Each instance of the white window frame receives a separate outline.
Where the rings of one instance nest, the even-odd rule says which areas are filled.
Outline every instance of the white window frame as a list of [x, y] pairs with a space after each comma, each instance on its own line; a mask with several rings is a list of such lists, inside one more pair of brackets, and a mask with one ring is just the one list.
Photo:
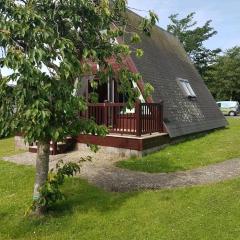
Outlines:
[[196, 98], [197, 96], [188, 80], [187, 79], [177, 78], [177, 81], [180, 87], [184, 93], [187, 97]]

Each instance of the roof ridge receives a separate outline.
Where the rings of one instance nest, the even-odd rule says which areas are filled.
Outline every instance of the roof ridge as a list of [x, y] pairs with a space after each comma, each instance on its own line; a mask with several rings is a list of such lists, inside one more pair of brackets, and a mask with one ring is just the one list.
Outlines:
[[[156, 24], [153, 26], [157, 28], [162, 31], [163, 31], [172, 36], [178, 39], [178, 38], [171, 33], [167, 31], [167, 30], [160, 26]], [[144, 17], [140, 15], [132, 10], [128, 8], [127, 7], [127, 11], [131, 13], [132, 14], [133, 14], [139, 18], [143, 19]]]

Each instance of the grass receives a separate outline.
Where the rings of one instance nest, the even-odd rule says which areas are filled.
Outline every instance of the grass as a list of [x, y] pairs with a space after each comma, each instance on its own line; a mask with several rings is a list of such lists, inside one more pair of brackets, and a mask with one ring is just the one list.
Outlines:
[[[34, 178], [34, 168], [12, 164], [0, 161], [0, 239], [6, 240], [15, 239], [30, 240], [34, 239], [47, 240], [77, 239], [86, 240], [148, 240], [194, 240], [240, 240], [240, 213], [239, 209], [240, 199], [240, 179], [207, 186], [168, 190], [127, 193], [109, 193], [92, 186], [85, 181], [76, 178], [68, 180], [63, 189], [67, 199], [55, 205], [47, 216], [41, 219], [24, 217], [24, 213], [31, 201]], [[13, 146], [13, 139], [0, 140], [0, 160], [3, 156], [16, 153]]]
[[8, 138], [4, 139], [0, 139], [0, 158], [4, 156], [9, 156], [23, 152], [23, 150], [20, 150], [16, 148], [15, 147], [14, 139], [12, 138]]
[[163, 172], [173, 172], [181, 170], [186, 170], [208, 165], [213, 163], [217, 163], [229, 159], [233, 158], [240, 157], [240, 118], [230, 118], [229, 121], [229, 126], [225, 129], [217, 130], [213, 132], [203, 135], [203, 134], [198, 135], [195, 139], [191, 137], [184, 142], [175, 145], [171, 145], [160, 151], [146, 156], [142, 158], [133, 158], [117, 163], [118, 167], [124, 168], [132, 170], [152, 173]]

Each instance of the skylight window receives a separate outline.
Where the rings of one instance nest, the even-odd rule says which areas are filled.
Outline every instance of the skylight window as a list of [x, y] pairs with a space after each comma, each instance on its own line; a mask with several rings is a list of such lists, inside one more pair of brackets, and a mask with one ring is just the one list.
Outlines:
[[195, 93], [188, 80], [180, 78], [177, 79], [177, 80], [181, 88], [186, 96], [190, 98], [195, 98], [197, 97]]

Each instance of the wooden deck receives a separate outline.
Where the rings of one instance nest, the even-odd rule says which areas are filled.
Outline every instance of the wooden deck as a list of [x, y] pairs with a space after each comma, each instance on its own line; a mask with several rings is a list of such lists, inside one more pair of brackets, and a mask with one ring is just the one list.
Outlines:
[[125, 103], [99, 103], [97, 104], [88, 104], [88, 110], [82, 115], [88, 119], [92, 119], [99, 125], [104, 125], [108, 128], [110, 133], [125, 134], [140, 136], [146, 134], [150, 134], [158, 132], [161, 133], [163, 132], [163, 103], [136, 103], [134, 109], [128, 109]]
[[91, 135], [79, 135], [77, 138], [77, 143], [88, 144], [92, 144], [107, 147], [111, 147], [121, 149], [126, 149], [140, 151], [144, 151], [150, 149], [157, 148], [165, 144], [168, 144], [170, 141], [169, 135], [166, 133], [155, 133], [153, 134], [143, 135], [140, 137], [132, 135], [130, 135], [108, 134], [107, 136], [103, 137]]
[[[88, 110], [80, 115], [82, 117], [94, 120], [99, 125], [104, 125], [109, 129], [109, 133], [106, 137], [102, 137], [91, 135], [85, 135], [81, 134], [76, 138], [68, 138], [62, 143], [55, 143], [51, 142], [50, 151], [52, 155], [63, 153], [73, 149], [76, 143], [89, 144], [93, 144], [101, 146], [110, 147], [121, 149], [126, 149], [138, 151], [143, 151], [149, 149], [158, 147], [169, 142], [168, 134], [164, 133], [163, 124], [163, 103], [136, 103], [134, 109], [128, 109], [124, 103], [100, 103], [98, 104], [88, 104]], [[37, 145], [28, 147], [30, 152], [37, 152]]]

